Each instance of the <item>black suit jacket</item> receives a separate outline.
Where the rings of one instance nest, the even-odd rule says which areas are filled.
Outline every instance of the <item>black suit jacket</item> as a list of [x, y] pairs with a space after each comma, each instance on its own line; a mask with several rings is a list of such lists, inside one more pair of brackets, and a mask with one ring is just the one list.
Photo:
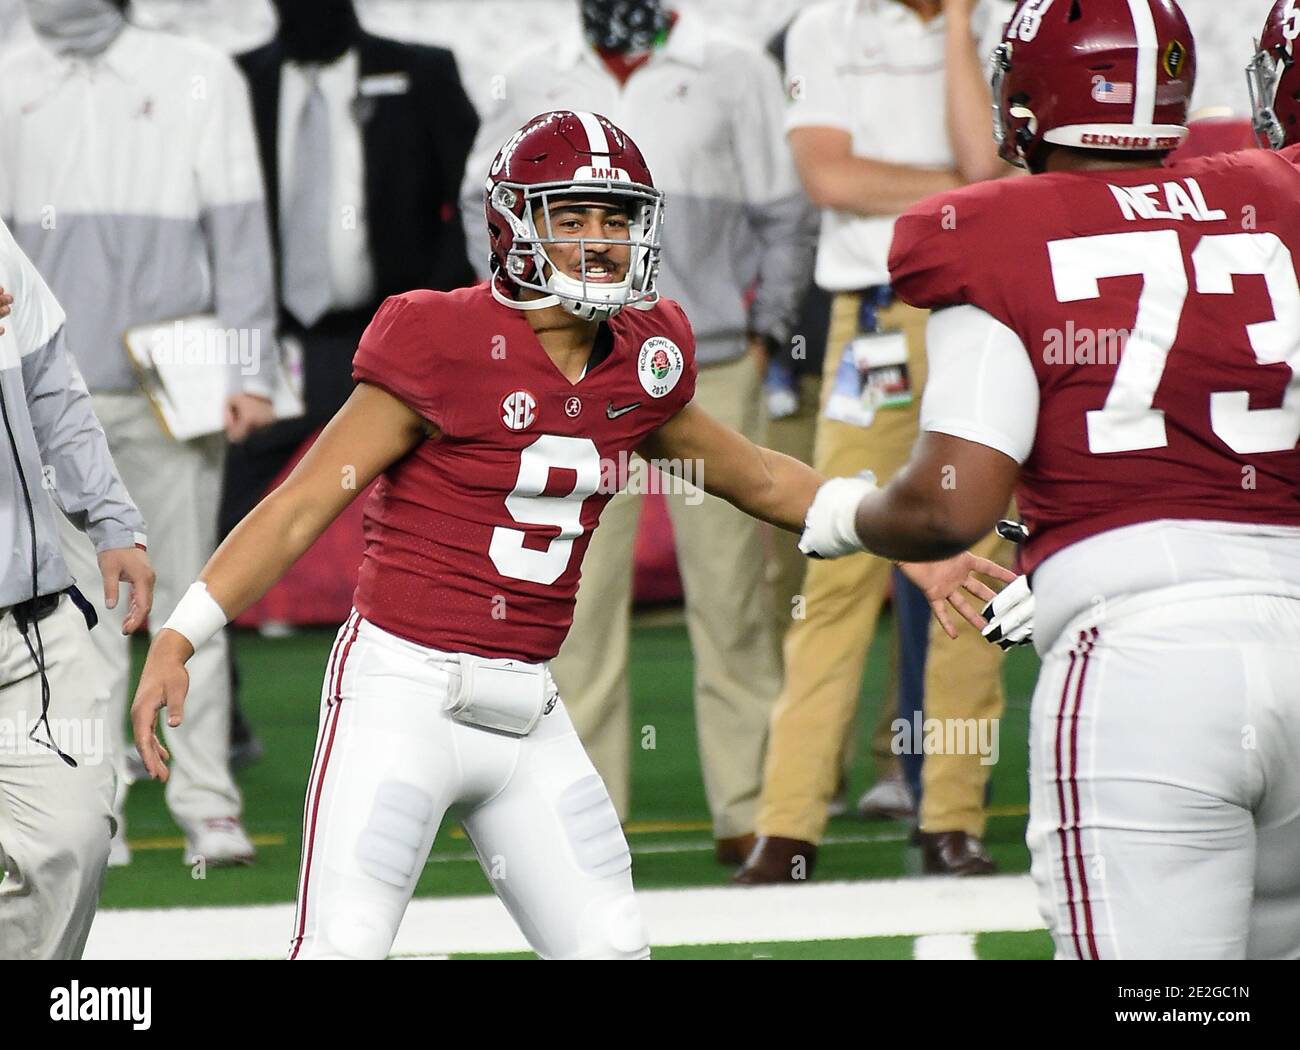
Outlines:
[[[479, 119], [463, 88], [452, 52], [446, 49], [404, 43], [362, 34], [356, 47], [360, 78], [393, 73], [404, 74], [409, 84], [405, 93], [359, 96], [355, 104], [361, 124], [366, 171], [366, 209], [377, 302], [385, 297], [419, 287], [444, 290], [474, 283], [475, 275], [468, 261], [458, 201], [466, 161], [477, 131]], [[281, 70], [286, 58], [278, 39], [237, 59], [249, 83], [264, 174], [271, 229], [278, 256], [279, 222], [278, 126]]]

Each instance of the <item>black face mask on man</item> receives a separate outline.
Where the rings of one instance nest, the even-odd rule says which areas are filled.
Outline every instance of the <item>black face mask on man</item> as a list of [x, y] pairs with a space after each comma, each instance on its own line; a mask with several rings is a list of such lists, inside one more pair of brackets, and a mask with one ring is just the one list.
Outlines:
[[42, 43], [59, 54], [92, 57], [102, 53], [112, 42], [126, 24], [124, 13], [127, 0], [26, 0], [27, 11], [34, 30]]
[[581, 14], [585, 37], [593, 48], [623, 54], [644, 52], [651, 49], [657, 39], [669, 29], [670, 17], [661, 0], [581, 0]]
[[273, 0], [279, 17], [278, 39], [291, 60], [303, 63], [328, 63], [337, 59], [355, 44], [361, 32], [361, 27], [351, 0]]

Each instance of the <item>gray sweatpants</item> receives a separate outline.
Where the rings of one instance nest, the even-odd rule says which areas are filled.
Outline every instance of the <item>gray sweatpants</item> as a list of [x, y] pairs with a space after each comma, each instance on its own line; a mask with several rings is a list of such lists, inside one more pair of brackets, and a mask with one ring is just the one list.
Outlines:
[[[107, 863], [112, 826], [113, 770], [105, 750], [109, 685], [99, 673], [82, 615], [65, 595], [58, 609], [39, 623], [50, 689], [49, 721], [56, 743], [79, 763], [75, 769], [27, 736], [41, 713], [41, 684], [37, 669], [11, 615], [0, 619], [0, 868], [0, 959], [75, 959], [81, 956], [95, 913]], [[38, 739], [46, 739], [44, 727], [37, 729]]]

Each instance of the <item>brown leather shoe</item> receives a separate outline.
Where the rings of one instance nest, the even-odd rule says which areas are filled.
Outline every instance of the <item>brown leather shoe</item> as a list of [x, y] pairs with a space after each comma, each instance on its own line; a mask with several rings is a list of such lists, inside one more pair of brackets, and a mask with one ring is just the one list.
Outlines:
[[997, 865], [989, 855], [980, 839], [960, 831], [943, 832], [918, 832], [917, 837], [922, 850], [923, 870], [926, 874], [937, 874], [967, 876], [995, 874], [998, 870]]
[[715, 858], [719, 864], [734, 866], [741, 866], [754, 847], [756, 838], [752, 832], [741, 836], [715, 839]]
[[774, 836], [764, 836], [759, 838], [755, 847], [731, 881], [741, 885], [757, 885], [779, 883], [796, 883], [806, 881], [811, 878], [816, 862], [817, 846], [807, 841]]

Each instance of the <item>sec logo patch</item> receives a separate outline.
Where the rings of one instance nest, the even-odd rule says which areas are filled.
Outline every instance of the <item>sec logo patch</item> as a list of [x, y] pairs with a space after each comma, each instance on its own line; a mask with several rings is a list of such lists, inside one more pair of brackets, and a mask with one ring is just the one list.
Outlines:
[[644, 390], [652, 397], [662, 398], [672, 391], [680, 379], [684, 369], [684, 356], [675, 343], [665, 337], [655, 336], [646, 340], [640, 349], [637, 365], [639, 380]]
[[527, 390], [519, 390], [506, 395], [501, 404], [503, 424], [511, 431], [522, 431], [531, 426], [536, 419], [536, 400]]

